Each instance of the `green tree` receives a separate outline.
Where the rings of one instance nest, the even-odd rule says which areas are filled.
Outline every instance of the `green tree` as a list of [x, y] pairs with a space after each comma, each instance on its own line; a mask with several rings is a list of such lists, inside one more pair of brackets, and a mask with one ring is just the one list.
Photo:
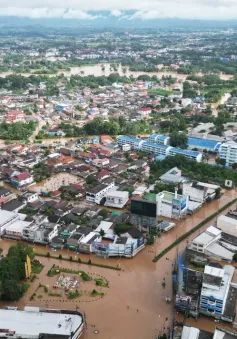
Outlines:
[[186, 134], [185, 133], [173, 132], [170, 135], [170, 145], [174, 147], [179, 147], [184, 149], [187, 148], [187, 141], [188, 139]]

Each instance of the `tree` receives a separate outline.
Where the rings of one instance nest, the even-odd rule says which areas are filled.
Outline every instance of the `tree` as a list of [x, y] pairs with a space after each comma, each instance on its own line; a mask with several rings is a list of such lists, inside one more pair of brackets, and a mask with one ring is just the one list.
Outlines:
[[132, 228], [132, 225], [130, 223], [126, 222], [121, 222], [120, 224], [116, 224], [114, 227], [114, 231], [116, 235], [119, 235], [125, 233], [131, 228]]
[[16, 301], [20, 299], [22, 295], [23, 291], [22, 290], [22, 285], [21, 285], [15, 280], [5, 280], [2, 285], [3, 290], [2, 299], [5, 300], [12, 301]]
[[99, 212], [99, 215], [103, 217], [103, 219], [106, 219], [107, 215], [108, 217], [108, 212], [105, 208], [103, 209]]
[[236, 262], [237, 262], [237, 252], [235, 252], [233, 256], [233, 261]]
[[101, 237], [104, 237], [105, 236], [105, 232], [102, 228], [100, 231], [101, 232], [99, 232]]
[[235, 170], [237, 169], [237, 163], [233, 163], [232, 165], [232, 169]]
[[179, 147], [184, 149], [187, 148], [187, 143], [188, 139], [186, 134], [185, 133], [173, 132], [170, 135], [170, 145], [174, 147]]

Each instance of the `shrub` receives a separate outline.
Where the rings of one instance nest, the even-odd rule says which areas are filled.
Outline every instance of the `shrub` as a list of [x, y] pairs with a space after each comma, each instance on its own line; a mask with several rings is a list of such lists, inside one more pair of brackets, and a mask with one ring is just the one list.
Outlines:
[[46, 256], [49, 257], [50, 257], [50, 253], [48, 251]]
[[62, 259], [62, 255], [60, 254], [59, 253], [58, 259], [62, 260], [60, 259]]
[[93, 264], [92, 263], [91, 259], [89, 259], [88, 262], [89, 265]]

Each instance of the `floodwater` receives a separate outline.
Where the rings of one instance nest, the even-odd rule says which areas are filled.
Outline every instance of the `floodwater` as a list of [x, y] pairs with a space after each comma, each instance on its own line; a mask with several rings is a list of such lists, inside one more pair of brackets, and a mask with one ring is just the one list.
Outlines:
[[[22, 308], [24, 305], [45, 306], [46, 297], [30, 302], [29, 299], [40, 282], [46, 285], [51, 285], [55, 282], [45, 275], [53, 263], [66, 267], [85, 270], [86, 272], [99, 274], [105, 277], [109, 282], [110, 288], [101, 288], [106, 294], [103, 298], [95, 300], [89, 297], [76, 299], [76, 301], [59, 301], [59, 297], [48, 297], [48, 307], [75, 309], [76, 305], [86, 314], [87, 331], [82, 338], [87, 339], [97, 338], [102, 339], [135, 339], [155, 338], [160, 333], [167, 330], [170, 325], [172, 310], [171, 304], [165, 303], [164, 296], [172, 296], [172, 270], [177, 252], [184, 249], [187, 244], [186, 239], [176, 248], [172, 250], [156, 263], [152, 262], [153, 257], [186, 231], [193, 227], [205, 218], [236, 197], [236, 190], [226, 191], [219, 201], [214, 201], [206, 205], [192, 216], [188, 216], [185, 220], [178, 222], [176, 227], [156, 241], [155, 246], [148, 246], [133, 259], [103, 258], [98, 258], [93, 255], [81, 254], [79, 255], [82, 260], [89, 260], [115, 266], [119, 265], [122, 270], [118, 271], [88, 265], [73, 263], [47, 258], [39, 258], [46, 265], [38, 278], [33, 282], [27, 293], [17, 305]], [[54, 255], [75, 256], [74, 252], [67, 250], [58, 250], [54, 252], [44, 246], [34, 245], [35, 251], [45, 253], [50, 252]], [[186, 323], [195, 326], [205, 324], [205, 329], [213, 332], [215, 323], [212, 319], [196, 320], [188, 319]], [[14, 241], [3, 240], [0, 244], [6, 254], [8, 248]], [[212, 220], [199, 231], [192, 235], [188, 240], [189, 241], [210, 224], [215, 225], [215, 220]], [[161, 287], [163, 281], [167, 282], [165, 288]], [[94, 330], [98, 330], [100, 334], [94, 334]], [[235, 204], [228, 209], [236, 208]], [[4, 303], [0, 303], [1, 308]]]
[[66, 186], [71, 184], [78, 183], [82, 182], [82, 179], [75, 175], [66, 172], [63, 172], [56, 174], [49, 178], [40, 182], [35, 185], [31, 186], [30, 189], [38, 193], [52, 191], [58, 190], [61, 186]]
[[[63, 74], [68, 77], [72, 75], [77, 75], [86, 76], [90, 75], [99, 76], [108, 76], [112, 73], [119, 73], [120, 76], [126, 75], [127, 77], [132, 75], [135, 79], [140, 75], [144, 75], [146, 74], [150, 76], [155, 75], [159, 78], [163, 76], [171, 76], [176, 77], [182, 79], [186, 79], [188, 75], [184, 74], [179, 74], [173, 71], [161, 72], [162, 71], [152, 72], [130, 71], [128, 66], [122, 66], [120, 63], [115, 71], [113, 67], [112, 69], [110, 63], [103, 63], [104, 70], [101, 63], [97, 64], [84, 66], [75, 67], [71, 67], [71, 71], [60, 70], [57, 74], [46, 75], [49, 76], [55, 76], [61, 74]], [[231, 79], [234, 75], [224, 74], [220, 74], [220, 78], [224, 80]], [[0, 77], [5, 77], [14, 73], [11, 71], [5, 72], [0, 73]], [[27, 77], [33, 74], [31, 73], [21, 73], [21, 75]], [[199, 72], [197, 75], [201, 76], [205, 74]]]

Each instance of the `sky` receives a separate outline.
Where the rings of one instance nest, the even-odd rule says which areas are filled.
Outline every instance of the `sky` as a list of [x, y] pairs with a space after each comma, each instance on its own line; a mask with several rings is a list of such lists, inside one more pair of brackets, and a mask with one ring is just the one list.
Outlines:
[[131, 20], [140, 19], [145, 21], [162, 18], [196, 19], [217, 20], [237, 19], [237, 0], [85, 0], [0, 0], [0, 16], [13, 16], [35, 18], [60, 18], [71, 19], [92, 20], [100, 18], [104, 20], [108, 17], [113, 18]]

